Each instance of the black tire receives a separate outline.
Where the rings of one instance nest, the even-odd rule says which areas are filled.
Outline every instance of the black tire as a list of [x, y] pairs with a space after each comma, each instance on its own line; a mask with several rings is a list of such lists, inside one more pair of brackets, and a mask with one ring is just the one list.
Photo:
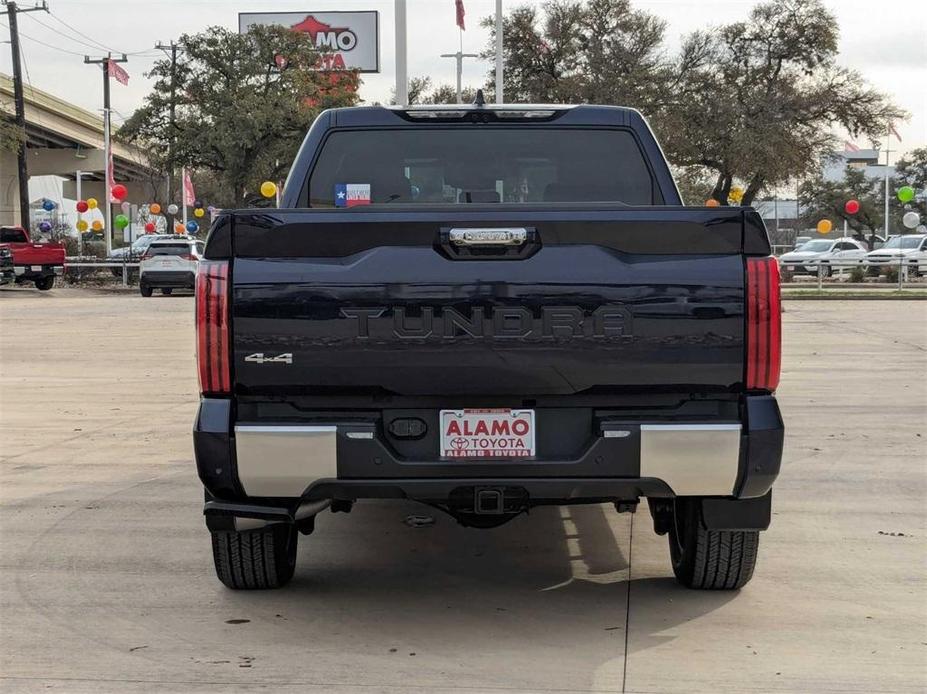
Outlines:
[[162, 295], [171, 295], [173, 291], [173, 288], [162, 288], [161, 291]]
[[739, 589], [748, 583], [752, 577], [758, 553], [759, 531], [710, 531], [705, 528], [701, 516], [701, 505], [697, 499], [676, 499], [674, 506], [673, 522], [668, 534], [673, 569], [678, 581], [689, 589], [726, 590]]
[[36, 288], [42, 291], [47, 291], [53, 288], [55, 281], [55, 276], [46, 276], [39, 279], [35, 280], [35, 284]]
[[140, 293], [142, 297], [152, 297], [153, 290], [150, 286], [140, 285]]
[[275, 524], [259, 530], [241, 531], [211, 531], [214, 562], [217, 576], [222, 583], [231, 589], [266, 589], [282, 587], [290, 581], [294, 573], [297, 549], [298, 533], [291, 524]]
[[828, 278], [832, 276], [833, 272], [833, 268], [828, 264], [823, 264], [823, 270], [822, 275], [824, 278]]

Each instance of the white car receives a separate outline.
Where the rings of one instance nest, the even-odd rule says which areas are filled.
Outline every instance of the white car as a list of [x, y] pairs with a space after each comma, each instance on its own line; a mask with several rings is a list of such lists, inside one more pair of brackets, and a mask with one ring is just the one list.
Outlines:
[[204, 242], [181, 235], [178, 235], [152, 242], [142, 256], [140, 262], [140, 294], [145, 297], [150, 297], [155, 289], [160, 289], [162, 294], [169, 295], [175, 288], [194, 289], [197, 266], [204, 253]]
[[839, 270], [847, 268], [852, 261], [858, 261], [866, 256], [867, 250], [858, 240], [848, 237], [833, 239], [812, 239], [794, 250], [782, 255], [779, 260], [784, 272], [791, 275], [798, 274], [806, 274], [817, 275], [819, 264], [824, 266], [823, 273], [825, 277], [830, 276], [835, 268]]
[[861, 262], [866, 265], [871, 274], [877, 274], [881, 267], [898, 267], [903, 262], [913, 274], [919, 274], [927, 271], [927, 234], [909, 234], [911, 235], [895, 236], [879, 249], [868, 253]]

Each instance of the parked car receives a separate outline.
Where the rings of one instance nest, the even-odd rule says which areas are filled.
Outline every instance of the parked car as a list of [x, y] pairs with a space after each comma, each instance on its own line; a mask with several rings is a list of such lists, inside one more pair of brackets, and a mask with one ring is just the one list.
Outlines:
[[7, 246], [0, 246], [0, 285], [9, 284], [15, 282], [15, 275], [12, 252]]
[[153, 241], [173, 238], [176, 235], [170, 234], [156, 234], [152, 233], [139, 236], [131, 245], [113, 249], [107, 259], [117, 262], [122, 262], [124, 258], [130, 262], [135, 262], [139, 260]]
[[181, 235], [177, 235], [155, 240], [150, 244], [141, 257], [139, 270], [140, 274], [139, 280], [141, 296], [150, 297], [155, 289], [160, 289], [162, 294], [169, 295], [177, 288], [194, 290], [197, 266], [204, 249], [204, 242]]
[[627, 513], [646, 497], [655, 533], [668, 536], [670, 562], [681, 585], [698, 589], [737, 589], [751, 580], [761, 532], [771, 521], [771, 488], [780, 468], [784, 429], [774, 394], [780, 377], [780, 302], [778, 268], [763, 221], [752, 208], [684, 207], [660, 147], [639, 111], [611, 106], [489, 106], [479, 97], [473, 106], [362, 107], [325, 111], [314, 121], [292, 167], [280, 209], [228, 211], [213, 221], [196, 284], [197, 359], [202, 394], [193, 440], [217, 576], [228, 588], [247, 589], [282, 587], [294, 574], [298, 535], [313, 533], [317, 513], [350, 510], [356, 499], [411, 499], [442, 510], [466, 527], [492, 529], [538, 506], [608, 502]]
[[808, 242], [808, 241], [812, 240], [812, 236], [797, 236], [794, 241], [793, 250], [800, 248], [803, 244]]
[[136, 239], [131, 245], [113, 249], [107, 259], [108, 261], [118, 265], [111, 268], [111, 273], [115, 276], [122, 277], [122, 262], [139, 262], [147, 249], [156, 240], [169, 239], [174, 236], [170, 234], [144, 234]]
[[6, 247], [11, 251], [14, 268], [14, 280], [18, 285], [33, 281], [39, 290], [49, 290], [54, 286], [55, 278], [63, 274], [65, 267], [65, 248], [60, 242], [33, 242], [27, 232], [22, 226], [1, 226], [0, 231], [0, 246]]
[[905, 265], [910, 273], [917, 275], [923, 271], [927, 271], [927, 234], [912, 234], [891, 237], [888, 242], [879, 249], [868, 253], [861, 261], [867, 268], [870, 274], [879, 274], [880, 270]]
[[845, 268], [839, 263], [848, 261], [859, 260], [866, 255], [867, 249], [858, 240], [848, 237], [833, 239], [815, 239], [807, 242], [795, 250], [782, 255], [779, 260], [783, 270], [787, 275], [803, 274], [818, 275], [820, 265], [824, 266], [823, 273], [825, 277], [830, 276], [834, 269], [831, 263], [843, 270]]

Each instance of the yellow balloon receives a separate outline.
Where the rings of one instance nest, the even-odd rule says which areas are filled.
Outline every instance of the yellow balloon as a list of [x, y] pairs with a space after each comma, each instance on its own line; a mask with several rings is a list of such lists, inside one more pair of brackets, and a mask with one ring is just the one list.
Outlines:
[[277, 191], [277, 186], [273, 182], [269, 181], [264, 181], [260, 187], [260, 191], [263, 196], [267, 198], [271, 198], [275, 196]]
[[81, 232], [83, 232], [87, 230], [88, 226], [88, 224], [86, 220], [81, 219], [77, 221], [76, 226], [77, 230]]
[[98, 201], [94, 198], [92, 197], [87, 199], [87, 204], [89, 209], [96, 209], [98, 206]]
[[741, 187], [737, 186], [731, 188], [729, 195], [729, 200], [739, 203], [743, 199], [744, 191]]
[[91, 225], [93, 230], [95, 231], [99, 231], [103, 229], [103, 222], [100, 220], [94, 220]]
[[715, 199], [711, 198], [705, 202], [705, 206], [710, 207], [718, 207], [720, 206], [720, 202]]
[[201, 208], [195, 208], [193, 212], [194, 216], [200, 218], [198, 217], [203, 217], [205, 213], [205, 210]]
[[818, 233], [822, 234], [826, 234], [830, 232], [833, 227], [832, 222], [828, 219], [821, 219], [817, 224], [816, 228]]

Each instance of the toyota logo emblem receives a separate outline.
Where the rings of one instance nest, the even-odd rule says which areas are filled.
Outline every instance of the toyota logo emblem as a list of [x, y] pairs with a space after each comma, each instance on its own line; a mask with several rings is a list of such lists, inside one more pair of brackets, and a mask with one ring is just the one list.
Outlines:
[[465, 438], [461, 437], [458, 437], [451, 440], [451, 445], [457, 450], [461, 450], [467, 448], [470, 442]]

